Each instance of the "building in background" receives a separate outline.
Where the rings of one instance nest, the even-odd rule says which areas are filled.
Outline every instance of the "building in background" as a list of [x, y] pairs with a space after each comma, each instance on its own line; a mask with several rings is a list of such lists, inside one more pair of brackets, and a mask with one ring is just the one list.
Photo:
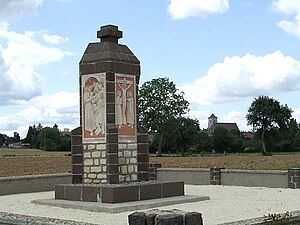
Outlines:
[[214, 114], [210, 114], [212, 115], [208, 117], [208, 129], [207, 127], [206, 131], [211, 134], [214, 130], [215, 129], [218, 127], [222, 127], [229, 131], [230, 131], [234, 130], [239, 132], [239, 129], [236, 123], [227, 123], [221, 122], [220, 124], [217, 120], [217, 118]]

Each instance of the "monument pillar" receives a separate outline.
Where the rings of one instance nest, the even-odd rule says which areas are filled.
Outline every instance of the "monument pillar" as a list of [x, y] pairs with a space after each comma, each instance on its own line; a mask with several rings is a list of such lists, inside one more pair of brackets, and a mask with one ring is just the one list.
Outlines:
[[149, 181], [149, 149], [148, 144], [149, 138], [147, 129], [141, 127], [138, 123], [138, 85], [140, 78], [140, 62], [127, 46], [117, 43], [122, 35], [117, 26], [109, 25], [103, 27], [96, 33], [101, 42], [89, 43], [83, 55], [79, 64], [80, 110], [80, 126], [72, 131], [72, 184], [56, 185], [55, 190], [55, 199], [65, 200], [110, 203], [116, 203], [134, 201], [140, 201], [157, 198], [165, 198], [184, 195], [184, 183], [180, 181], [172, 182]]
[[101, 27], [96, 36], [102, 40], [96, 43], [89, 43], [79, 64], [80, 86], [80, 123], [82, 131], [83, 163], [83, 178], [82, 180], [84, 184], [94, 184], [105, 183], [112, 184], [135, 181], [148, 180], [149, 174], [148, 132], [138, 126], [137, 92], [140, 75], [140, 62], [127, 46], [118, 44], [118, 39], [122, 38], [122, 31], [119, 31], [117, 26], [109, 25]]

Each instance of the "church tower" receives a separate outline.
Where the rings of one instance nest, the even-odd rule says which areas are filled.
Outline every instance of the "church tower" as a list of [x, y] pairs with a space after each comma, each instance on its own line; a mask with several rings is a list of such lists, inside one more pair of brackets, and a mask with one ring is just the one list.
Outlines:
[[208, 129], [215, 123], [217, 123], [217, 117], [212, 113], [210, 117], [208, 117]]

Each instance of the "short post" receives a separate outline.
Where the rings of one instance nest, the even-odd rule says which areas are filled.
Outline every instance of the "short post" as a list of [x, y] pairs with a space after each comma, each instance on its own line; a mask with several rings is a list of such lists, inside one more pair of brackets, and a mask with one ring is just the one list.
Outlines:
[[159, 163], [150, 163], [149, 166], [149, 180], [157, 180], [157, 168], [161, 168], [161, 164]]
[[300, 168], [293, 168], [288, 170], [288, 187], [294, 189], [300, 188]]
[[210, 168], [210, 184], [213, 185], [220, 185], [221, 183], [221, 168], [217, 167], [214, 167]]

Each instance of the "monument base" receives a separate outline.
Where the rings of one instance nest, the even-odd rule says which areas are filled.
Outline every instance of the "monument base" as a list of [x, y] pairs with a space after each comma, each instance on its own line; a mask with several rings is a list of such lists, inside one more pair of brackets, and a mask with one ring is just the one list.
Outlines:
[[63, 208], [85, 210], [85, 211], [96, 212], [115, 213], [130, 212], [154, 208], [167, 206], [179, 204], [196, 202], [201, 201], [209, 200], [209, 196], [189, 195], [184, 195], [182, 196], [177, 196], [165, 198], [152, 199], [140, 201], [135, 201], [119, 203], [111, 204], [110, 203], [92, 202], [74, 201], [55, 199], [41, 199], [33, 200], [32, 203], [42, 205], [59, 207]]
[[55, 190], [55, 199], [63, 200], [76, 201], [90, 202], [113, 203], [120, 203], [125, 202], [146, 200], [162, 198], [178, 196], [184, 196], [184, 182], [180, 181], [174, 182], [168, 182], [148, 181], [146, 182], [136, 182], [116, 184], [70, 184], [56, 185]]

